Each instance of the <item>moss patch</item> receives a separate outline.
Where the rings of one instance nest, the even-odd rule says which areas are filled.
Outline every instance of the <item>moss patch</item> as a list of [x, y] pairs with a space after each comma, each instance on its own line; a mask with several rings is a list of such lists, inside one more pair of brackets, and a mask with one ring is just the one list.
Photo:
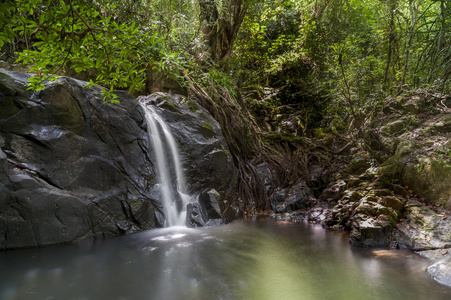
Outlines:
[[189, 108], [191, 112], [196, 112], [198, 110], [198, 106], [194, 101], [188, 100], [187, 102], [188, 108]]
[[406, 164], [402, 177], [403, 183], [415, 189], [415, 191], [418, 195], [427, 199], [434, 204], [447, 206], [451, 206], [451, 163], [442, 159], [436, 159], [429, 157], [421, 157], [414, 163]]
[[169, 101], [170, 97], [165, 96], [167, 100], [165, 100], [158, 105], [160, 107], [175, 113], [180, 113], [178, 108], [177, 107], [177, 106], [170, 102]]
[[212, 138], [215, 136], [215, 131], [214, 133], [213, 127], [212, 125], [204, 121], [203, 123], [202, 121], [202, 125], [200, 129], [201, 134], [207, 139]]

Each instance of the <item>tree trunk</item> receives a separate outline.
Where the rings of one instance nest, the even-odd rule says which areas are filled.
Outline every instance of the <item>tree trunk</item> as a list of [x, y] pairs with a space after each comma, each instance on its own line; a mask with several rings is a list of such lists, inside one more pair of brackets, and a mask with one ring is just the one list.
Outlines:
[[415, 36], [415, 30], [417, 19], [418, 11], [420, 3], [420, 0], [418, 0], [418, 3], [415, 7], [415, 3], [414, 0], [410, 0], [410, 4], [411, 18], [412, 18], [410, 32], [409, 38], [405, 53], [405, 62], [402, 76], [398, 93], [401, 93], [404, 87], [405, 82], [409, 64], [410, 54], [411, 49], [413, 44], [414, 34]]
[[390, 11], [390, 19], [388, 29], [388, 42], [387, 59], [385, 71], [384, 76], [384, 82], [385, 86], [387, 84], [389, 71], [390, 66], [394, 43], [396, 37], [395, 18], [395, 11], [397, 6], [396, 1], [397, 0], [391, 0], [390, 3], [389, 7]]
[[213, 61], [217, 63], [231, 56], [233, 49], [233, 44], [236, 38], [245, 15], [247, 11], [248, 6], [243, 3], [243, 0], [223, 0], [221, 10], [219, 10], [215, 0], [199, 0], [200, 12], [200, 22], [204, 37], [209, 47], [210, 54]]

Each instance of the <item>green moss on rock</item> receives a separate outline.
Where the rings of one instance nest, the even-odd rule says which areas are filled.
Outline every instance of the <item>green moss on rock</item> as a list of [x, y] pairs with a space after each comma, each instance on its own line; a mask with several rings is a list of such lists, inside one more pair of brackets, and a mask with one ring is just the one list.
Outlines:
[[203, 120], [202, 125], [200, 130], [202, 135], [206, 138], [213, 138], [215, 135], [212, 125], [204, 121]]
[[434, 159], [430, 157], [421, 157], [414, 163], [410, 163], [405, 166], [402, 176], [403, 183], [410, 187], [414, 188], [416, 193], [421, 197], [427, 198], [433, 204], [445, 206], [449, 208], [451, 207], [451, 162], [441, 159]]
[[198, 110], [198, 106], [194, 101], [188, 100], [187, 99], [187, 104], [190, 111], [192, 112], [196, 112]]

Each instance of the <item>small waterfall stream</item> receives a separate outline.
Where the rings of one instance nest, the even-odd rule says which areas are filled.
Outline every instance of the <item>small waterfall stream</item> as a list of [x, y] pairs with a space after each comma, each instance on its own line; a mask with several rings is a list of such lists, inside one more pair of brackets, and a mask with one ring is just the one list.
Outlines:
[[181, 164], [177, 144], [168, 126], [152, 106], [141, 103], [144, 111], [148, 129], [148, 134], [155, 157], [158, 177], [162, 199], [165, 211], [166, 219], [165, 227], [178, 226], [184, 226], [186, 219], [186, 207], [189, 202], [191, 197], [186, 193], [186, 182], [183, 170]]

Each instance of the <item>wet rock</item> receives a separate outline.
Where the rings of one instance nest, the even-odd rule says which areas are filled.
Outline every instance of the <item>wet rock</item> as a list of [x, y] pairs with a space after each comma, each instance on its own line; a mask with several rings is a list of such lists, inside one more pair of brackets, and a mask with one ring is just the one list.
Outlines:
[[273, 211], [276, 213], [281, 213], [290, 212], [310, 207], [312, 202], [315, 200], [313, 193], [309, 187], [305, 183], [301, 182], [288, 189], [277, 190], [270, 199], [270, 203]]
[[273, 178], [271, 171], [266, 163], [263, 163], [256, 166], [257, 172], [258, 175], [263, 184], [268, 195], [272, 194], [274, 190], [276, 185]]
[[359, 175], [363, 173], [368, 169], [372, 166], [371, 165], [367, 157], [364, 157], [357, 155], [350, 162], [347, 168], [347, 172], [350, 174], [355, 175]]
[[197, 202], [189, 203], [187, 209], [187, 214], [186, 225], [189, 227], [195, 227], [216, 226], [221, 225], [225, 223], [224, 219], [225, 219], [220, 209], [217, 199], [220, 196], [215, 189], [200, 194]]
[[199, 197], [198, 201], [205, 211], [208, 218], [209, 219], [223, 219], [222, 213], [217, 200], [220, 196], [218, 192], [216, 190], [212, 189], [212, 190], [200, 194]]
[[[391, 234], [395, 226], [402, 216], [401, 211], [403, 206], [397, 204], [400, 204], [395, 197], [387, 196], [380, 197], [369, 194], [361, 199], [358, 205], [355, 209], [352, 221], [351, 240], [351, 244], [356, 246], [371, 247], [388, 247], [390, 244]], [[387, 203], [400, 209], [398, 210], [386, 205]]]
[[353, 210], [353, 208], [352, 210], [353, 204], [351, 203], [340, 203], [332, 208], [328, 214], [326, 216], [324, 224], [328, 226], [333, 228], [337, 228], [339, 227], [350, 230], [351, 226], [352, 219], [351, 218]]
[[218, 192], [217, 201], [222, 211], [225, 211], [225, 218], [232, 220], [237, 217], [236, 210], [232, 207], [235, 199], [238, 179], [238, 174], [231, 155], [219, 124], [209, 113], [194, 100], [183, 96], [160, 93], [155, 93], [149, 96], [139, 98], [138, 100], [149, 105], [155, 105], [163, 119], [170, 128], [179, 146], [181, 163], [185, 171], [188, 192], [195, 195], [201, 191], [214, 189]]
[[87, 89], [83, 87], [86, 83], [69, 78], [63, 77], [52, 83], [47, 83], [46, 88], [38, 93], [27, 91], [26, 86], [29, 75], [1, 71], [0, 76], [0, 90], [2, 94], [0, 102], [0, 146], [2, 150], [0, 161], [1, 192], [6, 200], [0, 214], [0, 221], [6, 228], [0, 232], [3, 237], [0, 247], [6, 249], [67, 243], [94, 237], [101, 237], [151, 228], [155, 227], [155, 200], [145, 196], [148, 185], [154, 185], [152, 163], [144, 156], [146, 134], [139, 125], [144, 121], [135, 100], [123, 93], [118, 94], [123, 103], [119, 105], [103, 104], [100, 88]]
[[391, 191], [383, 189], [373, 189], [369, 186], [364, 189], [357, 187], [353, 190], [346, 190], [343, 194], [343, 196], [331, 210], [324, 221], [324, 224], [331, 228], [341, 228], [350, 231], [350, 241], [352, 245], [363, 247], [388, 247], [392, 240], [392, 232], [395, 226], [401, 218], [404, 206], [404, 202], [393, 195]]
[[322, 166], [318, 165], [311, 165], [309, 168], [310, 182], [311, 182], [316, 185], [318, 185], [320, 184], [322, 180], [322, 176], [324, 172], [324, 168]]
[[405, 249], [418, 251], [442, 248], [447, 248], [451, 247], [451, 221], [446, 215], [437, 213], [415, 200], [410, 200], [405, 206], [405, 219], [396, 226], [395, 238], [400, 248]]
[[305, 183], [301, 183], [297, 184], [291, 188], [288, 192], [285, 202], [287, 208], [293, 211], [296, 210], [308, 208], [310, 206], [311, 202], [315, 200], [313, 193], [309, 187]]
[[326, 223], [325, 222], [327, 217], [330, 213], [330, 209], [323, 207], [314, 207], [314, 208], [308, 211], [307, 217], [307, 221], [311, 223], [320, 224]]
[[187, 206], [187, 211], [186, 226], [192, 228], [200, 227], [204, 227], [207, 226], [205, 220], [207, 220], [207, 218], [203, 209], [198, 202], [193, 202], [195, 203], [189, 203]]
[[[45, 89], [36, 93], [27, 90], [27, 81], [30, 75], [0, 70], [0, 249], [9, 249], [67, 243], [154, 228], [165, 224], [162, 204], [156, 183], [154, 163], [151, 158], [143, 111], [136, 99], [124, 92], [117, 92], [121, 104], [104, 103], [100, 87], [85, 88], [86, 82], [66, 77], [62, 77], [51, 83], [45, 83]], [[163, 103], [162, 108], [176, 134], [178, 141], [183, 147], [183, 165], [189, 175], [191, 192], [215, 189], [219, 195], [215, 194], [216, 204], [211, 206], [215, 212], [218, 205], [221, 211], [232, 206], [237, 177], [235, 169], [219, 126], [209, 114], [192, 100], [165, 94], [158, 94], [153, 97], [155, 103]], [[229, 209], [229, 220], [236, 216], [236, 210]]]
[[447, 249], [440, 249], [438, 250], [420, 251], [419, 254], [430, 259], [434, 263], [427, 268], [427, 272], [432, 278], [440, 283], [451, 287], [451, 250]]
[[270, 198], [270, 204], [273, 211], [273, 212], [277, 212], [276, 213], [285, 211], [285, 208], [284, 203], [286, 198], [287, 190], [285, 189], [276, 189], [276, 190]]
[[353, 219], [350, 242], [352, 246], [367, 247], [387, 247], [390, 243], [390, 234], [395, 225], [391, 221], [386, 215], [382, 215], [378, 217], [370, 217], [365, 214], [356, 214]]
[[445, 259], [438, 262], [432, 265], [427, 268], [427, 273], [435, 280], [442, 284], [449, 286], [451, 286], [451, 257], [448, 257], [445, 261]]
[[346, 188], [346, 182], [342, 180], [341, 180], [330, 183], [328, 186], [322, 193], [319, 198], [321, 200], [330, 201], [328, 202], [338, 201], [341, 197]]

